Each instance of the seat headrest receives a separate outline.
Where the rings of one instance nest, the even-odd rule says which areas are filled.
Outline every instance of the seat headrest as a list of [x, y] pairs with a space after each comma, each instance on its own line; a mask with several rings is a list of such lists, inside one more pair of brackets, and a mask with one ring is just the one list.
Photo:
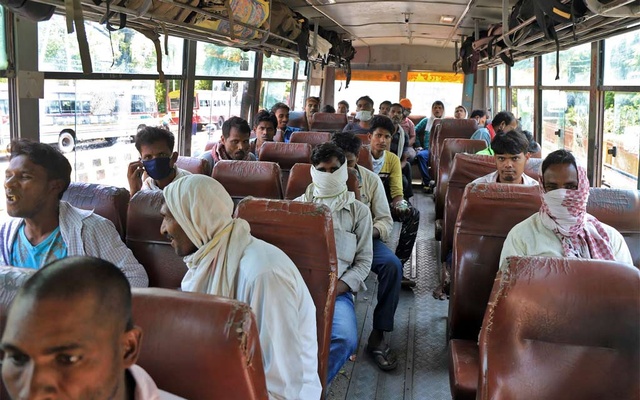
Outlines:
[[569, 392], [572, 398], [637, 398], [639, 392], [640, 358], [640, 272], [634, 267], [611, 261], [577, 259], [575, 258], [515, 257], [510, 259], [507, 272], [496, 278], [480, 337], [481, 382], [478, 393], [482, 393], [482, 399], [510, 398], [515, 392], [520, 399], [543, 399], [562, 398]]
[[327, 130], [331, 131], [342, 130], [347, 124], [347, 118], [346, 114], [328, 113], [318, 112], [313, 115], [313, 120], [310, 129], [315, 131], [318, 130]]
[[236, 399], [268, 399], [257, 326], [249, 305], [241, 302], [211, 295], [156, 288], [133, 289], [133, 321], [142, 328], [144, 334], [138, 364], [147, 371], [161, 389], [187, 399], [200, 399], [211, 398], [212, 393], [224, 393], [225, 398]]
[[264, 142], [260, 150], [259, 161], [269, 161], [278, 163], [281, 169], [285, 170], [289, 170], [297, 163], [310, 163], [311, 161], [312, 146], [307, 143], [293, 143], [271, 142]]
[[208, 161], [204, 159], [193, 157], [179, 156], [175, 164], [177, 167], [190, 172], [193, 174], [197, 174], [210, 175], [211, 168]]
[[289, 143], [307, 143], [315, 147], [319, 145], [331, 141], [331, 133], [327, 132], [313, 132], [297, 131], [292, 133]]
[[361, 139], [361, 141], [363, 146], [371, 144], [370, 143], [369, 133], [359, 133], [354, 135]]
[[587, 207], [587, 212], [597, 218], [598, 220], [616, 228], [621, 234], [630, 233], [640, 233], [640, 193], [636, 190], [632, 190], [601, 188], [595, 188], [591, 187]]
[[496, 165], [494, 157], [489, 155], [483, 155], [459, 153], [454, 157], [449, 176], [449, 186], [464, 186], [477, 178], [488, 174], [496, 170]]
[[469, 138], [478, 128], [476, 119], [457, 119], [445, 118], [447, 119], [442, 119], [440, 123], [439, 134], [442, 137], [462, 137]]
[[126, 234], [126, 230], [127, 212], [130, 194], [127, 189], [111, 186], [91, 183], [71, 182], [68, 188], [63, 194], [62, 200], [66, 201], [75, 207], [85, 210], [92, 210], [97, 214], [111, 221], [123, 240]]
[[251, 196], [276, 199], [283, 199], [280, 167], [275, 162], [257, 161], [220, 160], [216, 163], [213, 169], [212, 177], [222, 184], [231, 197], [242, 197]]
[[285, 196], [285, 200], [292, 200], [304, 194], [307, 188], [312, 182], [310, 168], [312, 168], [312, 164], [304, 163], [297, 163], [291, 168], [287, 185]]

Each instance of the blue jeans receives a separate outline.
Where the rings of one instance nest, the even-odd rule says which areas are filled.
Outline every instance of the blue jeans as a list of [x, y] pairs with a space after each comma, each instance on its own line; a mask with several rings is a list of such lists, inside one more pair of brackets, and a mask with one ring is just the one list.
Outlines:
[[332, 381], [350, 356], [356, 352], [358, 341], [357, 323], [353, 298], [353, 294], [349, 292], [340, 295], [336, 297], [331, 335], [331, 340], [328, 367], [328, 384]]
[[416, 157], [418, 164], [420, 172], [421, 172], [423, 185], [429, 185], [431, 178], [429, 174], [429, 169], [428, 169], [430, 153], [429, 149], [423, 149], [417, 153]]
[[378, 282], [377, 304], [374, 310], [373, 319], [373, 329], [385, 331], [392, 331], [394, 327], [394, 318], [399, 299], [403, 269], [403, 265], [397, 256], [379, 239], [373, 239], [373, 261], [371, 271], [377, 274]]

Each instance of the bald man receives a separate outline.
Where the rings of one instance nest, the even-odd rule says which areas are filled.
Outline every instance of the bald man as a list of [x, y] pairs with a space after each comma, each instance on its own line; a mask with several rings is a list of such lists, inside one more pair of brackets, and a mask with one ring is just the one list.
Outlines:
[[4, 354], [2, 365], [2, 379], [12, 399], [51, 398], [114, 400], [180, 400], [181, 398], [159, 390], [149, 375], [135, 363], [139, 354], [142, 332], [132, 322], [130, 285], [123, 273], [110, 262], [91, 257], [72, 257], [55, 261], [36, 272], [18, 292], [9, 311], [6, 326], [0, 346]]

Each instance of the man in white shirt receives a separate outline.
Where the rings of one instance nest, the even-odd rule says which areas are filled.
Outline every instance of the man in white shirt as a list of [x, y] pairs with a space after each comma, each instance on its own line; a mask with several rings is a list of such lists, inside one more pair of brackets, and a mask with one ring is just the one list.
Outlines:
[[9, 310], [5, 329], [0, 346], [4, 354], [2, 365], [2, 377], [6, 388], [12, 399], [59, 398], [109, 400], [178, 400], [182, 398], [160, 390], [149, 375], [140, 367], [135, 365], [140, 350], [142, 331], [133, 324], [131, 312], [131, 294], [129, 282], [118, 268], [106, 261], [90, 257], [73, 257], [56, 261], [37, 271], [19, 290]]
[[276, 399], [319, 399], [322, 391], [317, 369], [318, 350], [315, 306], [308, 289], [297, 268], [285, 253], [276, 247], [251, 236], [249, 224], [244, 220], [232, 217], [234, 205], [232, 199], [222, 185], [212, 178], [204, 175], [190, 175], [172, 183], [164, 189], [165, 204], [160, 208], [163, 218], [161, 233], [171, 240], [171, 244], [177, 254], [184, 257], [188, 270], [181, 284], [181, 290], [222, 296], [248, 303], [255, 314], [259, 333], [267, 386], [270, 396]]
[[616, 229], [601, 222], [586, 212], [587, 203], [589, 195], [589, 183], [585, 168], [577, 164], [573, 155], [565, 150], [557, 150], [547, 155], [542, 165], [542, 204], [540, 211], [513, 227], [505, 240], [500, 258], [500, 270], [505, 271], [510, 256], [531, 256], [570, 257], [613, 260], [633, 265], [632, 257], [623, 237]]
[[496, 164], [496, 171], [476, 179], [471, 183], [489, 183], [493, 182], [515, 184], [538, 185], [538, 181], [524, 174], [526, 163], [530, 157], [529, 148], [530, 144], [525, 135], [515, 130], [507, 132], [498, 132], [491, 143], [491, 149], [493, 152]]
[[353, 293], [366, 289], [364, 282], [370, 272], [372, 261], [372, 220], [368, 207], [356, 200], [354, 193], [347, 191], [348, 171], [344, 153], [333, 143], [328, 142], [316, 147], [311, 156], [312, 166], [310, 170], [313, 182], [302, 196], [298, 197], [295, 201], [313, 202], [326, 205], [332, 212], [333, 224], [338, 262], [338, 278], [329, 356], [328, 382], [331, 382], [349, 356], [356, 351], [358, 339]]
[[[169, 130], [155, 127], [146, 127], [138, 131], [135, 141], [135, 145], [140, 154], [140, 159], [136, 161], [131, 162], [128, 167], [127, 176], [129, 183], [131, 197], [140, 190], [161, 190], [175, 180], [191, 173], [174, 166], [178, 158], [178, 153], [173, 151], [175, 142], [175, 137]], [[144, 180], [142, 179], [145, 172], [147, 176]]]

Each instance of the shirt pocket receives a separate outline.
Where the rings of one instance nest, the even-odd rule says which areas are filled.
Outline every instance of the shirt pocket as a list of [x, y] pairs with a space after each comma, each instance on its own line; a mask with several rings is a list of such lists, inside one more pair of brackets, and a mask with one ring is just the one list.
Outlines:
[[336, 251], [338, 259], [342, 261], [351, 266], [355, 257], [356, 252], [357, 248], [357, 238], [355, 234], [350, 232], [339, 230], [334, 230], [334, 234], [336, 242]]

